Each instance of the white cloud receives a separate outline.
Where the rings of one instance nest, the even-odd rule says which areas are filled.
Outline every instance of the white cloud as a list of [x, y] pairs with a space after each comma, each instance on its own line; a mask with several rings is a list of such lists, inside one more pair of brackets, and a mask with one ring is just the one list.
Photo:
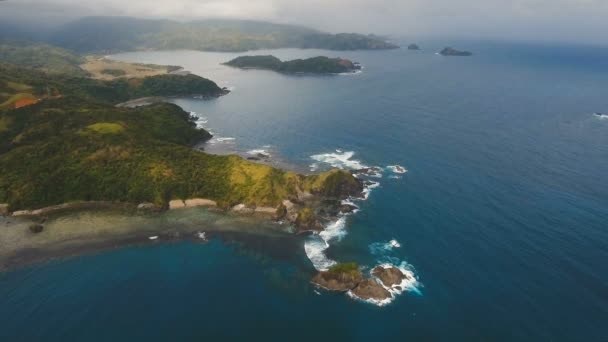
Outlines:
[[608, 15], [608, 0], [393, 0], [175, 0], [7, 0], [0, 5], [0, 12], [4, 8], [42, 13], [46, 11], [84, 15], [123, 15], [153, 17], [193, 18], [200, 17], [244, 18], [303, 24], [333, 31], [353, 31], [417, 35], [440, 34], [540, 39], [562, 39], [592, 41], [605, 41], [604, 33], [608, 27], [605, 19]]

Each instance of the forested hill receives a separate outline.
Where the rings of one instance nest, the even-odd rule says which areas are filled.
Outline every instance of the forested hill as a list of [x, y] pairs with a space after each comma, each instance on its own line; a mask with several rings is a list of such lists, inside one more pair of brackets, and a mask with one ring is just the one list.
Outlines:
[[70, 74], [54, 74], [8, 64], [0, 63], [0, 110], [16, 108], [38, 102], [47, 99], [54, 99], [64, 97], [76, 97], [88, 101], [113, 105], [122, 102], [142, 97], [163, 96], [179, 96], [200, 95], [210, 97], [220, 96], [225, 93], [215, 82], [193, 74], [185, 75], [161, 75], [137, 79], [117, 79], [110, 81], [102, 81]]
[[398, 47], [376, 36], [351, 33], [330, 34], [305, 27], [272, 23], [240, 20], [206, 20], [187, 22], [179, 22], [167, 20], [155, 20], [126, 17], [86, 17], [65, 25], [51, 34], [48, 40], [54, 45], [80, 52], [111, 52], [149, 49], [156, 50], [185, 49], [234, 52], [261, 49], [284, 48], [312, 48], [336, 50], [379, 49], [392, 49]]

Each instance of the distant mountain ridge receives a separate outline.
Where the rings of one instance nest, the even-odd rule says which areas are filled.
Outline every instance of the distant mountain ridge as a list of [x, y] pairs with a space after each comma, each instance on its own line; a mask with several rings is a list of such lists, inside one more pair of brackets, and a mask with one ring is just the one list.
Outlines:
[[187, 49], [228, 52], [240, 52], [249, 50], [283, 48], [313, 48], [335, 50], [361, 50], [394, 49], [399, 47], [377, 36], [352, 33], [331, 34], [305, 27], [256, 21], [211, 19], [187, 22], [180, 22], [162, 19], [141, 19], [129, 17], [86, 17], [64, 25], [49, 35], [48, 42], [61, 47], [83, 53], [107, 53], [123, 51]]

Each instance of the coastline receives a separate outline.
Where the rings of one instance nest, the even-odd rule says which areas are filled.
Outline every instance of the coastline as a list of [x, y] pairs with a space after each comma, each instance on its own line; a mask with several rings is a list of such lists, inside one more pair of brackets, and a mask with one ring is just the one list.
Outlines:
[[[133, 205], [127, 206], [121, 205], [101, 208], [79, 208], [53, 212], [44, 218], [44, 231], [37, 233], [30, 231], [29, 227], [40, 222], [40, 216], [0, 216], [0, 272], [10, 271], [22, 267], [59, 258], [71, 257], [130, 246], [155, 244], [188, 240], [201, 243], [217, 237], [221, 238], [227, 234], [240, 234], [273, 237], [286, 237], [299, 238], [299, 235], [291, 233], [286, 226], [268, 219], [268, 215], [244, 215], [232, 211], [228, 212], [202, 207], [192, 207], [159, 212], [135, 210]], [[198, 233], [205, 233], [204, 240]]]

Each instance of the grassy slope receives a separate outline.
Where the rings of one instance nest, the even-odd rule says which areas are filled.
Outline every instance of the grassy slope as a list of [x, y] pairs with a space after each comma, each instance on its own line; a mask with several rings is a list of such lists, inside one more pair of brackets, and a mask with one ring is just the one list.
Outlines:
[[44, 44], [24, 42], [14, 42], [0, 41], [0, 61], [11, 64], [34, 69], [50, 73], [55, 73], [70, 74], [76, 76], [85, 76], [88, 74], [78, 66], [85, 61], [83, 58], [68, 51], [60, 48]]
[[130, 96], [159, 95], [170, 93], [192, 92], [198, 85], [209, 91], [218, 91], [206, 79], [197, 78], [157, 76], [137, 81], [104, 82], [66, 76], [52, 76], [34, 71], [0, 65], [0, 83], [7, 87], [10, 82], [30, 87], [34, 91], [51, 91], [61, 93], [61, 98], [45, 99], [36, 104], [18, 109], [0, 110], [0, 203], [9, 203], [12, 210], [36, 208], [78, 200], [97, 200], [139, 202], [147, 201], [162, 205], [175, 198], [203, 197], [218, 201], [223, 207], [241, 203], [263, 206], [277, 206], [283, 199], [295, 197], [299, 191], [309, 191], [331, 196], [356, 180], [347, 172], [335, 171], [321, 175], [307, 177], [249, 162], [235, 156], [214, 156], [195, 151], [190, 146], [194, 143], [210, 137], [207, 132], [196, 128], [188, 113], [174, 104], [159, 104], [135, 109], [115, 107], [111, 104]]
[[[139, 79], [118, 79], [110, 81], [103, 81], [66, 74], [50, 74], [38, 71], [6, 64], [0, 64], [0, 110], [12, 108], [15, 99], [10, 99], [16, 95], [25, 93], [37, 98], [64, 96], [73, 96], [92, 101], [114, 104], [136, 98], [152, 96], [172, 96], [201, 95], [216, 96], [221, 94], [222, 90], [214, 82], [196, 75], [161, 75]], [[18, 89], [11, 85], [18, 84]]]

